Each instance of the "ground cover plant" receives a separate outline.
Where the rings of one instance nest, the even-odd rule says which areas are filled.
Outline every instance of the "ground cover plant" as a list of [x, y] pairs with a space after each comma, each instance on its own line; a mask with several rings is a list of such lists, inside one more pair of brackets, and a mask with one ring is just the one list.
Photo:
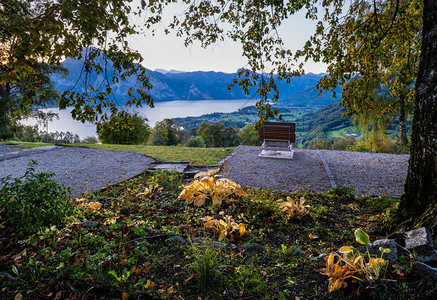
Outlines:
[[159, 146], [137, 145], [126, 145], [104, 144], [74, 144], [73, 146], [79, 146], [88, 147], [96, 149], [111, 150], [123, 151], [150, 155], [155, 158], [162, 161], [188, 161], [194, 165], [209, 165], [207, 166], [216, 165], [221, 160], [225, 158], [227, 155], [231, 154], [234, 148], [230, 147], [224, 148], [198, 148], [179, 146]]
[[[353, 252], [359, 245], [384, 236], [377, 230], [397, 204], [397, 200], [376, 197], [356, 198], [346, 189], [337, 189], [325, 194], [301, 193], [282, 193], [274, 191], [244, 189], [245, 194], [233, 196], [234, 201], [223, 201], [220, 206], [207, 202], [201, 206], [187, 204], [179, 197], [183, 189], [183, 177], [177, 172], [146, 173], [121, 183], [74, 200], [75, 208], [63, 222], [29, 229], [24, 232], [17, 231], [17, 225], [8, 220], [12, 212], [6, 212], [2, 206], [0, 225], [0, 294], [2, 299], [95, 299], [99, 298], [138, 299], [261, 299], [330, 299], [358, 297], [380, 299], [394, 299], [431, 298], [437, 296], [437, 282], [412, 272], [411, 261], [405, 259], [381, 272], [368, 281], [358, 277], [358, 270], [353, 276], [341, 277], [341, 289], [331, 289], [329, 276], [323, 275], [339, 260], [330, 261], [332, 255], [348, 260], [359, 257], [357, 266], [365, 265], [365, 253]], [[291, 214], [286, 211], [296, 210], [304, 213]], [[317, 259], [321, 254], [326, 256], [327, 265], [324, 258]], [[370, 266], [372, 273], [376, 262]]]

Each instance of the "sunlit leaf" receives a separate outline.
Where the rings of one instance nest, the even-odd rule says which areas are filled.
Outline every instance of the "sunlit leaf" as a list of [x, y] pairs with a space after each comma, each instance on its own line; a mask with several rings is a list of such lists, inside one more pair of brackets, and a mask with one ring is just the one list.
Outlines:
[[361, 229], [356, 229], [354, 233], [356, 238], [356, 241], [361, 244], [366, 245], [370, 244], [370, 240], [368, 234], [366, 233]]

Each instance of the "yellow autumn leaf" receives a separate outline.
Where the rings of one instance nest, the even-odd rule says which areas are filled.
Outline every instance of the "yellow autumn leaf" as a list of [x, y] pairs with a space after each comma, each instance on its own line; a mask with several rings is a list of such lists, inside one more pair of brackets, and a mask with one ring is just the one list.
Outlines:
[[91, 211], [95, 211], [100, 209], [101, 207], [101, 203], [97, 202], [90, 202], [88, 205], [88, 207]]
[[23, 295], [20, 293], [19, 293], [15, 295], [14, 300], [22, 300], [23, 299]]
[[194, 278], [195, 276], [193, 273], [191, 276], [186, 279], [185, 278], [185, 282], [188, 282]]
[[149, 188], [145, 188], [144, 192], [137, 194], [137, 196], [144, 195], [148, 195], [150, 192]]
[[352, 252], [353, 250], [352, 248], [347, 246], [344, 246], [340, 248], [339, 251], [340, 253], [344, 254]]
[[214, 195], [212, 199], [213, 205], [218, 206], [220, 206], [222, 203], [222, 197], [221, 197], [217, 195]]
[[205, 194], [201, 194], [197, 196], [194, 201], [194, 205], [197, 206], [203, 206], [205, 204], [206, 196]]
[[245, 225], [241, 223], [240, 225], [239, 223], [239, 228], [240, 236], [244, 235], [246, 232]]
[[152, 288], [156, 285], [149, 279], [148, 279], [145, 286], [143, 287], [147, 289], [149, 288]]

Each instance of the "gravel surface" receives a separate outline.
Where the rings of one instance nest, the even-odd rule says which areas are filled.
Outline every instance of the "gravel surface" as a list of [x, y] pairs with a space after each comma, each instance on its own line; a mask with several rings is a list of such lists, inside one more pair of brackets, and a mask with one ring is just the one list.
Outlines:
[[339, 151], [300, 149], [294, 149], [294, 157], [290, 160], [285, 159], [263, 158], [257, 157], [261, 151], [260, 147], [238, 146], [230, 157], [225, 160], [225, 173], [230, 172], [227, 177], [235, 181], [244, 187], [267, 188], [285, 191], [303, 191], [326, 192], [332, 188], [328, 173], [323, 164], [320, 155], [323, 156], [337, 186], [355, 188], [355, 195], [373, 195], [388, 196], [399, 198], [402, 194], [408, 166], [409, 155], [401, 155]]
[[321, 160], [317, 150], [301, 149], [295, 149], [293, 159], [282, 159], [258, 157], [261, 151], [261, 147], [242, 146], [238, 146], [234, 151], [232, 155], [227, 158], [225, 164], [225, 171], [226, 177], [235, 181], [243, 187], [249, 187], [287, 191], [305, 191], [324, 192], [332, 188], [326, 171]]
[[[226, 160], [224, 164], [224, 174], [244, 187], [279, 190], [284, 191], [301, 191], [326, 192], [333, 187], [321, 157], [323, 157], [332, 175], [334, 184], [340, 187], [354, 187], [356, 195], [372, 195], [389, 196], [398, 198], [402, 195], [407, 172], [409, 155], [401, 155], [339, 151], [300, 149], [294, 149], [294, 156], [292, 160], [286, 159], [264, 158], [257, 157], [261, 151], [261, 147], [238, 146], [233, 153]], [[73, 188], [75, 194], [80, 194], [86, 191], [94, 191], [125, 180], [141, 173], [155, 160], [147, 155], [124, 152], [76, 147], [64, 147], [56, 146], [26, 150], [5, 145], [0, 145], [0, 178], [10, 174], [15, 178], [23, 175], [30, 160], [35, 160], [40, 164], [36, 167], [36, 171], [54, 171], [56, 180], [65, 185]]]
[[[0, 145], [0, 154], [7, 158], [0, 161], [0, 178], [11, 175], [13, 178], [23, 176], [30, 160], [36, 160], [38, 164], [35, 169], [38, 173], [42, 171], [47, 172], [52, 171], [56, 174], [54, 179], [68, 187], [72, 187], [75, 195], [79, 195], [86, 191], [95, 191], [107, 186], [120, 182], [135, 176], [143, 172], [155, 159], [145, 155], [125, 152], [76, 147], [63, 147], [59, 146], [42, 149], [37, 147], [31, 150], [16, 148], [5, 145]], [[11, 158], [10, 154], [19, 152]]]
[[405, 181], [407, 175], [409, 155], [404, 155], [377, 153], [354, 152], [348, 151], [334, 151], [322, 150], [323, 155], [334, 176], [337, 185], [344, 187], [355, 187], [355, 195], [369, 195], [388, 196], [396, 198], [400, 198], [403, 193]]

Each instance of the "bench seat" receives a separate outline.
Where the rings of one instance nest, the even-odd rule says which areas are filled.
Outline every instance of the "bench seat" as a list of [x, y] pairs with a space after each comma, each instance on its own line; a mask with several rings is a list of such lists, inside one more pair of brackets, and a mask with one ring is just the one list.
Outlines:
[[[262, 130], [260, 130], [259, 135], [260, 140], [263, 142], [262, 147], [263, 150], [260, 155], [261, 157], [292, 158], [293, 156], [293, 145], [296, 141], [296, 133], [295, 131], [296, 127], [296, 123], [276, 122], [265, 122]], [[280, 153], [276, 153], [275, 150], [282, 151], [290, 151], [285, 156]]]

